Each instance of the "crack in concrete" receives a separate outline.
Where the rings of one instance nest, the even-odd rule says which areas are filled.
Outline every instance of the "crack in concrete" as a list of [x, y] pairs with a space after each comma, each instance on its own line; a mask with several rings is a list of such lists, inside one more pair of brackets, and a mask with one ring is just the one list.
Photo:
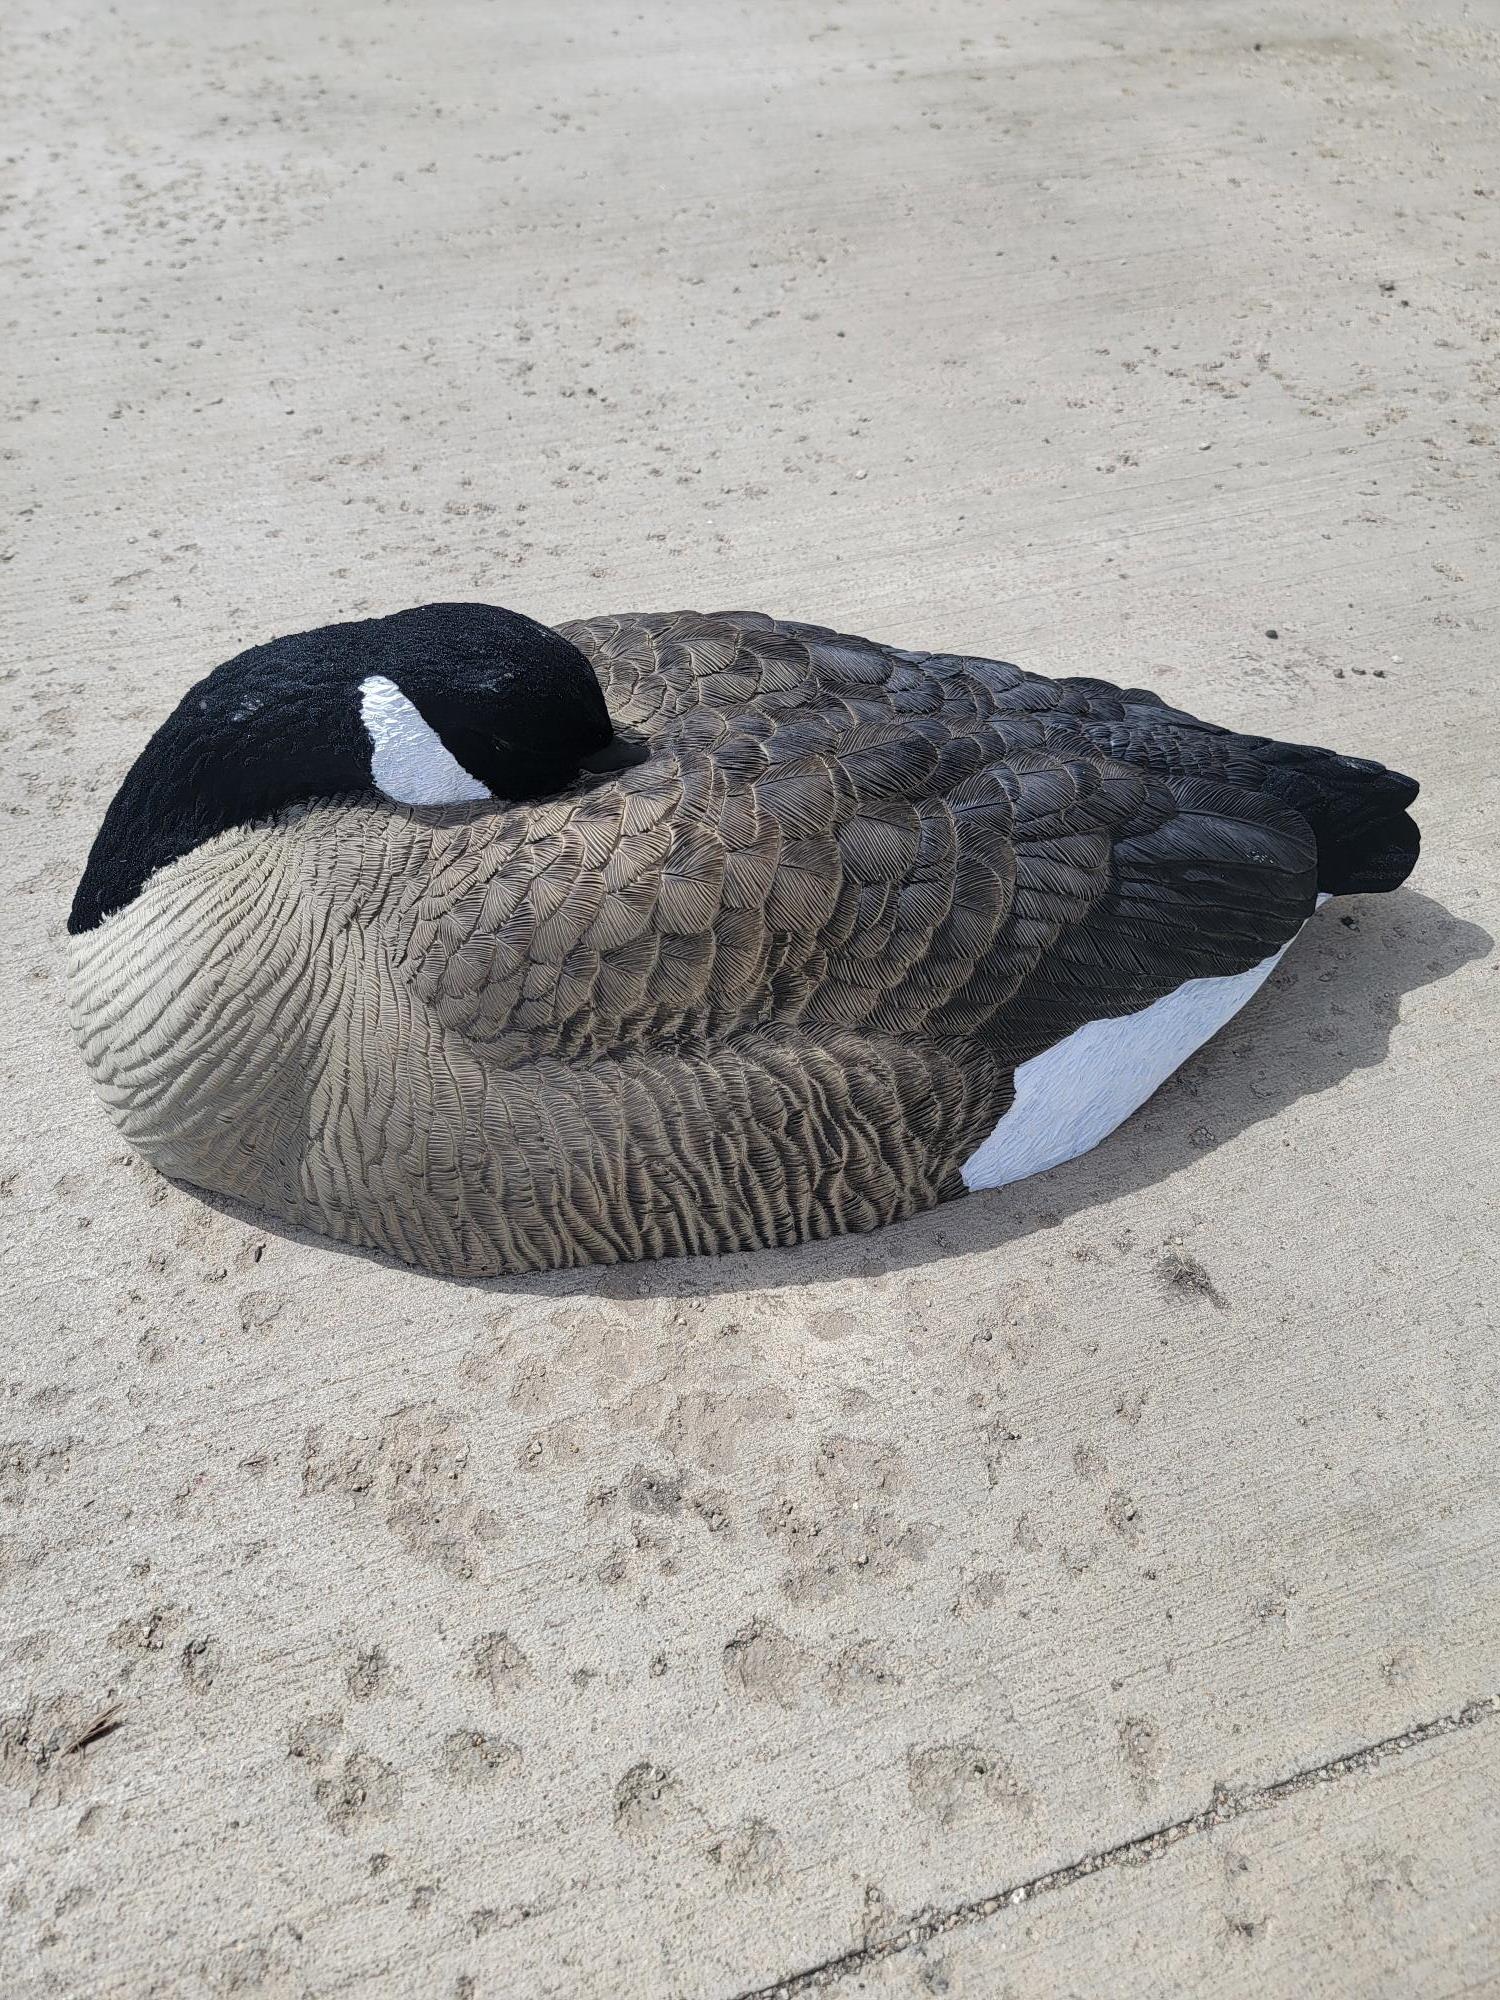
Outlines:
[[1197, 1813], [990, 1894], [941, 1912], [919, 1911], [899, 1931], [763, 1986], [741, 1991], [733, 2000], [798, 2000], [798, 1996], [831, 1989], [836, 1981], [951, 1932], [985, 1920], [1111, 1867], [1147, 1863], [1185, 1838], [1273, 1807], [1290, 1794], [1360, 1774], [1437, 1738], [1495, 1718], [1500, 1712], [1500, 1694], [1471, 1701], [1465, 1707], [1322, 1764], [1299, 1770], [1270, 1783], [1238, 1792], [1216, 1785], [1209, 1804]]

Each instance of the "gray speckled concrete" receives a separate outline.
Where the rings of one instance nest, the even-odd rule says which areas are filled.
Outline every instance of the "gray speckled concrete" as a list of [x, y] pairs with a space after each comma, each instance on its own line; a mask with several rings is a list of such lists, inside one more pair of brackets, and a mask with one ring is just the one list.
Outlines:
[[[1495, 1232], [1496, 109], [1500, 38], [1478, 6], [1136, 4], [702, 5], [24, 4], [7, 86], [5, 689], [5, 1355], [0, 1388], [0, 1987], [7, 1996], [735, 1996], [752, 1992], [1355, 1995], [1494, 1991], [1497, 1674]], [[88, 839], [127, 761], [190, 678], [273, 631], [458, 594], [541, 614], [733, 602], [1140, 683], [1235, 722], [1388, 758], [1423, 776], [1427, 857], [1400, 895], [1325, 911], [1243, 1019], [1105, 1149], [1043, 1180], [868, 1239], [785, 1254], [460, 1289], [263, 1229], [162, 1184], [131, 1163], [87, 1093], [61, 1018], [58, 938]]]

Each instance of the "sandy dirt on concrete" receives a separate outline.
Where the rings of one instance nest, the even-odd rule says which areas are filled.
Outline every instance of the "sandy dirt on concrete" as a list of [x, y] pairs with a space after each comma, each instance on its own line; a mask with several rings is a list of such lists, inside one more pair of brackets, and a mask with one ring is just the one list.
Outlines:
[[[0, 1990], [8, 1996], [1015, 1994], [1425, 1995], [1500, 1991], [1492, 1858], [1497, 1849], [1496, 820], [1497, 27], [1482, 7], [1270, 0], [1268, 6], [778, 0], [753, 8], [148, 1], [128, 9], [22, 0], [7, 61], [4, 1009], [0, 1193], [7, 1307], [0, 1448]], [[63, 1019], [61, 926], [90, 838], [127, 762], [189, 681], [274, 632], [461, 595], [556, 619], [605, 609], [740, 605], [1137, 684], [1236, 724], [1384, 758], [1423, 778], [1424, 862], [1401, 893], [1325, 909], [1251, 1008], [1131, 1124], [1085, 1161], [877, 1236], [785, 1253], [457, 1287], [293, 1236], [164, 1184], [131, 1160], [88, 1092]]]

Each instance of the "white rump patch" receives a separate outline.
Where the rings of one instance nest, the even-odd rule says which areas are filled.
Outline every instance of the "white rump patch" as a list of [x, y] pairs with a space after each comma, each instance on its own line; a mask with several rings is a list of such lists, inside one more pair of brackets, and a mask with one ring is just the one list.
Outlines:
[[361, 717], [372, 745], [371, 781], [385, 796], [397, 802], [431, 806], [487, 800], [493, 795], [464, 769], [392, 679], [374, 674], [360, 683]]
[[1093, 1148], [1150, 1098], [1177, 1068], [1236, 1015], [1267, 979], [1293, 941], [1240, 975], [1191, 980], [1135, 1014], [1090, 1022], [1015, 1070], [1015, 1102], [961, 1168], [962, 1179], [970, 1190], [999, 1187], [1063, 1164]]

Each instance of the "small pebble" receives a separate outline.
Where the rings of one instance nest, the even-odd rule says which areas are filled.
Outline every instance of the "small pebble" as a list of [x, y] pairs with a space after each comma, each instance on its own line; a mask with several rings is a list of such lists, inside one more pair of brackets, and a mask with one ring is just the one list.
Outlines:
[[1278, 628], [1266, 628], [1265, 635], [1268, 639], [1275, 640], [1280, 637]]

